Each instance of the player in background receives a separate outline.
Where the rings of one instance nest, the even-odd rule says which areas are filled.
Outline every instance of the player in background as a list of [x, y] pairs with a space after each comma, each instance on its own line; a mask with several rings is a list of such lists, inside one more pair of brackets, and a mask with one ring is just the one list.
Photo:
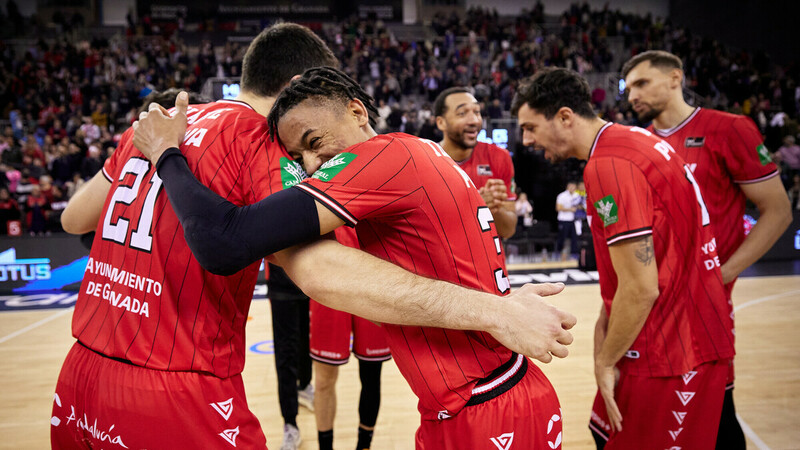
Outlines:
[[724, 291], [707, 210], [687, 164], [667, 144], [647, 130], [608, 123], [594, 115], [588, 83], [575, 72], [564, 69], [546, 69], [521, 83], [511, 107], [517, 116], [523, 133], [523, 143], [544, 150], [547, 159], [556, 162], [572, 157], [588, 161], [584, 171], [587, 203], [598, 266], [603, 304], [595, 331], [595, 372], [598, 390], [589, 425], [599, 448], [618, 449], [664, 448], [713, 448], [721, 414], [728, 363], [734, 354], [731, 316]]
[[[53, 448], [99, 447], [114, 440], [134, 448], [265, 447], [265, 437], [255, 416], [248, 409], [241, 377], [245, 351], [244, 329], [258, 270], [258, 263], [225, 278], [204, 271], [191, 254], [155, 170], [133, 146], [131, 129], [100, 172], [72, 199], [61, 218], [66, 231], [78, 234], [97, 229], [73, 318], [72, 331], [77, 341], [64, 362], [56, 390], [51, 431]], [[241, 95], [235, 99], [192, 106], [188, 111], [191, 128], [181, 144], [197, 176], [212, 189], [238, 205], [253, 203], [282, 187], [286, 161], [292, 161], [281, 147], [266, 139], [265, 117], [276, 95], [291, 78], [308, 67], [336, 63], [336, 59], [319, 38], [306, 28], [287, 23], [268, 28], [255, 38], [244, 57]]]
[[[689, 165], [705, 199], [716, 239], [723, 280], [729, 300], [736, 279], [741, 272], [754, 263], [768, 251], [792, 221], [788, 198], [778, 175], [778, 168], [771, 160], [760, 133], [749, 117], [688, 105], [684, 99], [682, 90], [684, 78], [683, 65], [679, 57], [664, 51], [655, 50], [638, 54], [623, 65], [622, 74], [626, 81], [629, 101], [643, 123], [652, 122], [648, 129], [667, 142]], [[733, 368], [731, 366], [719, 436], [718, 448], [745, 449], [745, 438], [736, 417], [733, 399]], [[759, 209], [759, 219], [746, 237], [743, 218], [747, 199]]]
[[480, 192], [484, 200], [492, 213], [499, 236], [505, 239], [512, 237], [516, 231], [517, 217], [514, 205], [516, 194], [514, 190], [514, 166], [508, 151], [495, 145], [477, 141], [478, 135], [483, 128], [483, 123], [480, 106], [469, 88], [453, 87], [444, 90], [437, 97], [434, 103], [434, 114], [437, 126], [443, 133], [443, 140], [439, 143], [447, 153], [468, 175]]
[[[510, 290], [500, 243], [491, 214], [470, 179], [437, 144], [404, 134], [376, 135], [371, 125], [375, 112], [371, 99], [355, 82], [337, 69], [317, 68], [308, 71], [281, 93], [268, 119], [272, 132], [296, 156], [302, 158], [310, 179], [247, 208], [238, 208], [221, 200], [193, 178], [179, 151], [171, 147], [183, 137], [181, 114], [170, 119], [156, 109], [138, 123], [137, 144], [154, 162], [165, 179], [168, 195], [181, 216], [194, 253], [212, 269], [225, 272], [291, 244], [318, 236], [345, 224], [355, 226], [361, 249], [422, 275], [434, 277], [491, 294], [507, 294]], [[420, 400], [421, 425], [416, 440], [418, 448], [470, 448], [480, 443], [506, 446], [513, 438], [536, 450], [561, 447], [561, 414], [555, 392], [540, 370], [514, 351], [522, 342], [539, 347], [536, 329], [545, 333], [550, 354], [563, 357], [572, 338], [568, 332], [575, 320], [570, 314], [524, 313], [525, 327], [518, 318], [495, 316], [495, 307], [507, 308], [515, 293], [501, 301], [484, 302], [443, 297], [423, 304], [311, 294], [314, 298], [336, 308], [382, 323], [387, 332], [394, 360]], [[532, 331], [527, 337], [518, 334], [513, 342], [486, 332], [483, 325], [471, 323], [479, 316], [491, 315], [506, 328]], [[293, 276], [303, 248], [276, 253], [276, 257], [305, 293], [314, 286], [316, 280]], [[391, 280], [364, 274], [364, 283], [380, 284], [393, 291], [398, 288]], [[319, 271], [329, 264], [345, 264], [342, 259], [307, 262]], [[220, 248], [232, 249], [223, 260], [217, 257]], [[544, 362], [552, 359], [534, 348]]]
[[[370, 449], [381, 400], [381, 379], [382, 363], [392, 357], [390, 352], [385, 333], [379, 325], [349, 313], [332, 309], [318, 302], [311, 300], [311, 324], [310, 353], [314, 368], [316, 393], [314, 408], [318, 432], [318, 441], [320, 450], [329, 450], [333, 449], [334, 423], [337, 407], [336, 385], [339, 373], [339, 367], [349, 362], [351, 338], [354, 355], [358, 360], [361, 389], [359, 400], [359, 421], [356, 450]], [[336, 241], [353, 248], [359, 248], [358, 239], [353, 229], [342, 227], [335, 229]]]

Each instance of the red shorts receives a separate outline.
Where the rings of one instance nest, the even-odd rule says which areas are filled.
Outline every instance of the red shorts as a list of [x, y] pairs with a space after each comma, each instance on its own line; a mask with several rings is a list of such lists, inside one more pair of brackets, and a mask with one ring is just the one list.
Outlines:
[[353, 342], [352, 351], [358, 359], [369, 361], [385, 361], [391, 358], [391, 355], [385, 332], [381, 327], [367, 320], [354, 315], [329, 308], [311, 299], [310, 306], [310, 351], [312, 359], [334, 365], [341, 365], [348, 362], [350, 353], [350, 338], [352, 332]]
[[496, 380], [502, 382], [493, 389], [501, 394], [475, 405], [476, 395], [491, 397], [492, 391], [478, 394], [475, 389], [470, 403], [454, 416], [441, 420], [423, 420], [416, 434], [416, 449], [421, 450], [429, 449], [444, 450], [480, 449], [505, 450], [511, 449], [550, 450], [561, 448], [562, 434], [562, 416], [559, 402], [554, 389], [541, 370], [524, 357], [517, 356], [522, 363], [520, 371], [525, 370], [519, 380], [512, 377], [504, 382], [502, 376]]
[[76, 342], [67, 356], [58, 379], [51, 420], [51, 444], [53, 449], [100, 448], [110, 449], [143, 448], [197, 449], [201, 448], [266, 449], [266, 440], [257, 418], [248, 409], [241, 376], [237, 375], [226, 379], [193, 372], [171, 372], [148, 369], [104, 357]]
[[686, 374], [675, 377], [645, 377], [622, 374], [615, 390], [615, 397], [622, 416], [622, 432], [616, 433], [611, 432], [604, 402], [598, 391], [593, 407], [589, 427], [607, 441], [606, 450], [654, 448], [665, 449], [711, 449], [715, 448], [722, 408], [729, 365], [729, 360], [725, 359], [702, 364]]

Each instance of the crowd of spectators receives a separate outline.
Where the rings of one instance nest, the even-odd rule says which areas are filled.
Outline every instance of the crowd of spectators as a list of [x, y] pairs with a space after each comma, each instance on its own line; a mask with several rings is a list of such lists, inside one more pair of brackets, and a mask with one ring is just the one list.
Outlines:
[[[430, 108], [437, 94], [450, 86], [472, 86], [487, 120], [506, 119], [518, 80], [547, 65], [570, 67], [584, 74], [617, 72], [617, 64], [640, 51], [659, 47], [677, 54], [685, 61], [687, 87], [695, 92], [705, 106], [747, 115], [757, 123], [784, 169], [783, 176], [788, 190], [800, 198], [800, 146], [795, 145], [800, 97], [797, 67], [777, 67], [762, 53], [735, 52], [709, 37], [701, 37], [666, 20], [574, 4], [560, 16], [547, 16], [541, 3], [513, 18], [498, 17], [497, 13], [483, 8], [470, 8], [464, 16], [437, 14], [432, 20], [433, 39], [398, 40], [379, 19], [355, 19], [322, 25], [318, 29], [339, 58], [343, 69], [363, 85], [378, 103], [379, 132], [401, 131], [438, 141], [441, 137]], [[54, 40], [41, 40], [21, 50], [0, 40], [0, 165], [0, 222], [0, 233], [7, 233], [7, 223], [19, 220], [25, 232], [36, 234], [59, 230], [58, 214], [78, 186], [98, 172], [150, 92], [176, 88], [198, 92], [208, 77], [238, 77], [246, 45], [232, 41], [216, 47], [206, 40], [193, 47], [184, 43], [183, 25], [158, 27], [148, 17], [136, 23], [131, 18], [125, 34], [110, 39], [70, 40], [67, 33]], [[531, 199], [556, 198], [548, 187], [579, 178], [582, 168], [578, 162], [555, 168], [534, 152], [518, 147], [510, 149], [514, 154], [518, 183]], [[638, 124], [624, 99], [607, 86], [596, 85], [591, 96], [601, 116], [619, 123]], [[0, 20], [1, 24], [25, 23], [11, 0]], [[624, 54], [615, 58], [609, 43], [621, 43]], [[80, 21], [64, 20], [60, 26], [80, 26]], [[23, 33], [16, 24], [15, 33]]]

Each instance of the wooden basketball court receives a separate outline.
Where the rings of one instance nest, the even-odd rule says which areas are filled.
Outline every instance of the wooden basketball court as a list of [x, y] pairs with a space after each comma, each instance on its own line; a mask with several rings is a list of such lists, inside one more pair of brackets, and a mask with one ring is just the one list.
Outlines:
[[[800, 394], [800, 276], [740, 278], [734, 293], [737, 327], [737, 379], [735, 399], [751, 449], [800, 449], [800, 416], [797, 412]], [[49, 447], [49, 422], [55, 384], [62, 361], [73, 342], [70, 332], [71, 309], [49, 309], [36, 311], [0, 312], [0, 449], [43, 449]], [[594, 444], [586, 426], [595, 391], [592, 360], [592, 341], [594, 322], [600, 307], [599, 287], [595, 284], [571, 286], [552, 301], [575, 314], [579, 319], [570, 356], [542, 367], [559, 393], [564, 415], [564, 449], [594, 449]], [[382, 404], [372, 449], [413, 449], [414, 433], [419, 421], [414, 396], [391, 361], [384, 367]], [[279, 448], [282, 436], [282, 422], [278, 405], [273, 355], [248, 352], [244, 378], [251, 408], [261, 420], [270, 448]], [[338, 387], [338, 413], [335, 430], [335, 448], [348, 449], [355, 447], [359, 385], [356, 361], [341, 368]], [[256, 349], [269, 348], [271, 337], [269, 308], [265, 301], [255, 301], [252, 306], [248, 332], [248, 346], [259, 344]], [[314, 415], [301, 407], [298, 422], [304, 442], [302, 449], [317, 449]]]

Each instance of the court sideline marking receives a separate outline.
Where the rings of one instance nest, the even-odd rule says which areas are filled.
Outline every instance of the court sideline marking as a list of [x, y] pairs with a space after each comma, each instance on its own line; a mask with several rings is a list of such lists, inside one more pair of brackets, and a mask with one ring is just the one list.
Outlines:
[[[736, 416], [739, 421], [744, 433], [753, 443], [760, 450], [770, 450], [770, 447], [766, 445], [766, 444], [743, 419], [737, 412]], [[734, 312], [737, 312], [747, 307], [773, 300], [788, 296], [795, 294], [800, 294], [800, 290], [791, 291], [755, 299], [744, 303], [734, 308]]]
[[60, 311], [39, 321], [25, 327], [17, 331], [5, 336], [0, 339], [0, 344], [4, 343], [9, 340], [14, 338], [36, 328], [57, 318], [73, 311], [74, 308], [71, 307]]

